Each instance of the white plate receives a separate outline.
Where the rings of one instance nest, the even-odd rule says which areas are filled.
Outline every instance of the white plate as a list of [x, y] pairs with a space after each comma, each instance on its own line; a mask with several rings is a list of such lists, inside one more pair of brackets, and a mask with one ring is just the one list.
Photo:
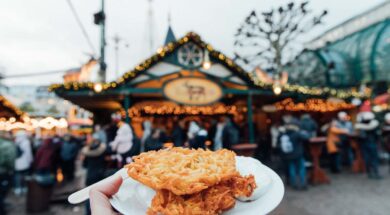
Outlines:
[[[284, 186], [280, 177], [272, 170], [258, 161], [252, 158], [245, 158], [249, 161], [255, 163], [256, 167], [253, 171], [260, 171], [268, 175], [271, 180], [270, 186], [264, 194], [257, 200], [250, 202], [241, 202], [237, 200], [234, 208], [225, 212], [224, 215], [260, 215], [269, 213], [279, 205], [284, 195]], [[150, 204], [155, 192], [151, 189], [136, 181], [130, 178], [129, 178], [124, 181], [119, 190], [110, 200], [113, 207], [121, 213], [127, 215], [145, 215], [147, 209]], [[244, 158], [240, 157], [237, 161], [238, 162]]]

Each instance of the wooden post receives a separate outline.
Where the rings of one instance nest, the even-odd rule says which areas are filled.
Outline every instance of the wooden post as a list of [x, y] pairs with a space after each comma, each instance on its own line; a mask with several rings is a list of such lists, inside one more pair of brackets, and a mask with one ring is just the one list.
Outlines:
[[255, 143], [255, 136], [253, 120], [253, 116], [252, 93], [249, 91], [247, 99], [247, 112], [249, 135], [249, 143]]

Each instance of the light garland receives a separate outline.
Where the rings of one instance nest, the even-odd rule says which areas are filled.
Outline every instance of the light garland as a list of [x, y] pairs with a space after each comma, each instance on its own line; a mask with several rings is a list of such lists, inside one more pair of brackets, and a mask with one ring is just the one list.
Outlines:
[[[193, 32], [190, 32], [180, 39], [174, 42], [171, 42], [166, 45], [159, 48], [155, 54], [138, 65], [134, 69], [127, 72], [121, 77], [117, 80], [112, 82], [102, 84], [103, 88], [103, 91], [108, 89], [115, 88], [127, 82], [136, 76], [138, 73], [146, 70], [158, 62], [166, 56], [174, 52], [178, 48], [187, 43], [191, 41], [195, 43], [209, 52], [209, 56], [219, 60], [228, 68], [238, 72], [243, 78], [253, 83], [252, 79], [248, 73], [231, 59], [222, 53], [214, 49], [211, 45], [204, 42], [200, 37], [200, 36]], [[70, 83], [58, 84], [52, 84], [48, 89], [49, 91], [64, 90], [93, 90], [95, 83], [91, 82], [68, 82]]]
[[[246, 112], [248, 108], [234, 105], [229, 106], [221, 104], [217, 104], [209, 106], [184, 106], [178, 105], [174, 103], [168, 102], [161, 102], [163, 103], [149, 104], [142, 104], [136, 105], [130, 108], [128, 112], [130, 117], [138, 117], [146, 115], [223, 115], [227, 114], [232, 115], [236, 115], [242, 112]], [[124, 109], [122, 113], [123, 117], [125, 114]]]
[[68, 127], [68, 123], [66, 119], [62, 118], [58, 119], [58, 120], [51, 117], [47, 117], [43, 119], [36, 119], [27, 117], [23, 117], [23, 121], [16, 121], [14, 117], [13, 119], [12, 116], [10, 119], [0, 118], [0, 130], [11, 131], [9, 130], [20, 129], [27, 130], [31, 131], [37, 128], [42, 128], [48, 130], [50, 130], [54, 128], [66, 128]]
[[280, 111], [286, 111], [297, 112], [301, 111], [310, 112], [323, 112], [321, 113], [329, 112], [333, 112], [342, 110], [346, 110], [355, 108], [354, 104], [347, 103], [343, 101], [338, 103], [327, 101], [320, 99], [308, 99], [306, 102], [296, 103], [290, 98], [289, 98], [279, 102], [278, 102], [274, 104], [277, 110]]
[[[139, 73], [146, 70], [158, 62], [166, 56], [174, 52], [177, 48], [190, 41], [195, 43], [209, 52], [209, 56], [220, 61], [228, 68], [238, 73], [243, 78], [250, 82], [256, 87], [263, 89], [268, 89], [272, 91], [272, 84], [262, 82], [251, 73], [246, 72], [243, 68], [238, 65], [231, 59], [222, 53], [213, 49], [212, 45], [205, 43], [195, 32], [191, 32], [186, 35], [177, 41], [168, 43], [168, 44], [157, 49], [157, 53], [138, 65], [132, 70], [127, 72], [117, 80], [109, 83], [102, 83], [102, 91], [112, 89], [124, 84], [135, 77]], [[344, 99], [353, 98], [368, 98], [370, 95], [364, 93], [360, 93], [353, 90], [344, 90], [332, 89], [327, 87], [323, 88], [310, 87], [298, 85], [294, 85], [284, 84], [281, 89], [284, 92], [297, 93], [312, 96], [320, 96], [324, 97], [329, 96]], [[94, 90], [95, 83], [91, 82], [71, 82], [67, 83], [50, 85], [48, 89], [49, 91], [68, 90]]]

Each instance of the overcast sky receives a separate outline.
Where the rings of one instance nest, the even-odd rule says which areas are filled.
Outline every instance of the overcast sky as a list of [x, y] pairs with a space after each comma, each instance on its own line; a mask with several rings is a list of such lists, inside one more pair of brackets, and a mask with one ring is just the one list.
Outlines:
[[[4, 70], [6, 75], [10, 75], [60, 70], [79, 66], [88, 59], [88, 55], [91, 51], [68, 5], [66, 0], [0, 0], [0, 67]], [[171, 12], [172, 28], [178, 38], [190, 31], [194, 31], [201, 35], [205, 41], [211, 43], [214, 47], [231, 56], [234, 50], [233, 43], [233, 36], [237, 28], [251, 10], [263, 11], [287, 3], [285, 0], [153, 0], [155, 43], [156, 48], [162, 45], [167, 29], [167, 13]], [[107, 48], [108, 80], [112, 80], [115, 76], [115, 61], [113, 41], [113, 37], [116, 33], [129, 44], [128, 48], [121, 46], [119, 55], [120, 73], [133, 68], [135, 64], [149, 56], [146, 36], [148, 31], [147, 18], [148, 0], [106, 0], [107, 28]], [[309, 6], [318, 12], [324, 9], [329, 11], [324, 24], [303, 37], [302, 41], [308, 41], [328, 29], [355, 15], [364, 11], [378, 4], [384, 0], [312, 0]], [[100, 0], [71, 0], [75, 7], [97, 52], [99, 48], [99, 27], [93, 24], [93, 14], [100, 9]], [[31, 84], [36, 85], [55, 83], [61, 81], [61, 74], [42, 76], [7, 79], [5, 83], [9, 85]]]

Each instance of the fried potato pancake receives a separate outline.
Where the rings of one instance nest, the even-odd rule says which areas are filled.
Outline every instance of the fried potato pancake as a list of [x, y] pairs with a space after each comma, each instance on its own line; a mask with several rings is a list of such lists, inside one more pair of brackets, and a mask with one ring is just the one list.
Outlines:
[[198, 193], [221, 182], [240, 175], [236, 169], [235, 158], [235, 153], [225, 149], [214, 152], [201, 149], [196, 150], [177, 147], [171, 149], [146, 152], [132, 158], [134, 162], [127, 165], [129, 176], [147, 186], [157, 191], [162, 190], [170, 191], [175, 195], [186, 195]]
[[239, 176], [235, 176], [232, 178], [221, 182], [207, 189], [195, 194], [179, 196], [167, 190], [159, 190], [154, 198], [153, 198], [151, 207], [147, 211], [147, 215], [157, 215], [161, 214], [166, 215], [215, 215], [222, 214], [222, 212], [233, 208], [235, 204], [235, 197], [243, 196], [248, 197], [252, 194], [253, 190], [256, 188], [256, 184], [253, 175], [245, 177]]

